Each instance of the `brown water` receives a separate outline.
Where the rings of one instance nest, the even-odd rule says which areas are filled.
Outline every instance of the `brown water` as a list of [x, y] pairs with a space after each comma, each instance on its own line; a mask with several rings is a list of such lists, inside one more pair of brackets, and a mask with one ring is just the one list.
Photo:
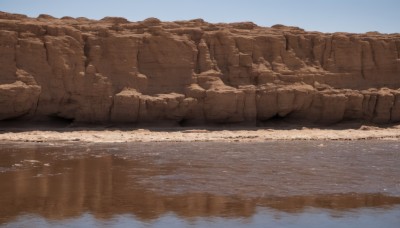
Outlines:
[[395, 227], [400, 227], [400, 142], [378, 141], [336, 142], [293, 142], [233, 143], [156, 143], [104, 144], [0, 144], [0, 225], [7, 227], [197, 227]]

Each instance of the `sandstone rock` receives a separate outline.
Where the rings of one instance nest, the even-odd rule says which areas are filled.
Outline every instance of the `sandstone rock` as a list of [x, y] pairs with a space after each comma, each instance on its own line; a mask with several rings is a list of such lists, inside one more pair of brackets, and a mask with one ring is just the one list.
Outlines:
[[396, 90], [398, 91], [392, 91], [392, 93], [394, 96], [394, 101], [393, 106], [391, 112], [391, 121], [394, 122], [399, 122], [400, 120], [400, 90]]
[[244, 96], [243, 116], [244, 120], [248, 122], [252, 122], [256, 121], [257, 117], [257, 113], [256, 94], [256, 87], [251, 85], [247, 86], [242, 86], [238, 88], [243, 92]]
[[362, 34], [305, 32], [301, 28], [276, 25], [271, 28], [260, 27], [250, 22], [225, 24], [211, 24], [199, 19], [188, 21], [163, 22], [153, 17], [140, 22], [130, 22], [124, 18], [106, 17], [99, 21], [82, 18], [66, 17], [59, 19], [47, 15], [31, 18], [22, 15], [0, 12], [0, 120], [22, 117], [36, 119], [52, 116], [88, 122], [129, 122], [133, 123], [170, 121], [175, 123], [192, 122], [216, 122], [220, 123], [265, 121], [277, 117], [325, 123], [332, 123], [347, 119], [364, 120], [379, 123], [400, 122], [400, 35], [372, 33]]
[[283, 117], [290, 113], [293, 109], [293, 107], [295, 96], [294, 91], [289, 87], [283, 87], [277, 89], [277, 108], [278, 108], [277, 112], [278, 116]]
[[201, 40], [199, 44], [198, 45], [198, 51], [199, 49], [198, 56], [198, 69], [199, 73], [211, 70], [214, 68], [213, 63], [211, 59], [210, 53], [206, 43], [204, 40]]
[[205, 98], [206, 94], [206, 90], [202, 88], [197, 84], [191, 84], [191, 85], [185, 88], [185, 93], [186, 97], [191, 97], [197, 99], [201, 99]]
[[112, 23], [128, 23], [130, 22], [126, 19], [121, 17], [105, 17], [100, 20], [100, 21]]
[[113, 98], [113, 91], [110, 83], [107, 78], [100, 74], [96, 74], [94, 75], [84, 75], [79, 78], [80, 83], [78, 82], [79, 87], [77, 89], [76, 94], [72, 95], [61, 107], [65, 107], [66, 110], [60, 108], [59, 116], [70, 119], [75, 119], [76, 121], [89, 122], [108, 122], [110, 119], [110, 110], [112, 106]]
[[394, 96], [390, 91], [389, 89], [381, 89], [378, 93], [377, 101], [376, 103], [374, 116], [372, 120], [373, 122], [378, 123], [386, 123], [390, 121], [391, 117], [391, 110], [393, 106], [394, 102]]
[[322, 102], [323, 106], [321, 114], [319, 121], [325, 123], [333, 123], [338, 122], [343, 119], [346, 106], [347, 98], [344, 94], [322, 94]]
[[155, 122], [172, 121], [179, 122], [185, 117], [186, 113], [191, 106], [190, 102], [194, 100], [190, 99], [185, 100], [185, 96], [181, 94], [172, 93], [170, 94], [160, 94], [156, 96], [141, 96], [140, 99], [141, 99], [139, 111], [139, 121], [146, 122]]
[[232, 122], [240, 122], [244, 120], [244, 115], [243, 111], [244, 105], [244, 96], [243, 92], [236, 90], [232, 88], [225, 88], [223, 89], [210, 89], [206, 91], [206, 97], [204, 103], [204, 111], [206, 119], [211, 122], [227, 123]]
[[258, 90], [257, 97], [257, 102], [258, 118], [261, 120], [267, 120], [271, 118], [276, 116], [281, 117], [285, 117], [306, 119], [307, 114], [312, 102], [313, 102], [315, 90], [312, 86], [302, 84], [280, 85], [276, 85], [266, 84]]
[[29, 18], [25, 15], [19, 14], [15, 14], [3, 12], [0, 11], [0, 19], [15, 20], [21, 20]]
[[221, 77], [223, 77], [223, 76], [220, 72], [212, 70], [204, 72], [200, 73], [202, 74], [197, 75], [197, 81], [200, 86], [205, 89], [216, 88], [220, 88], [227, 87], [227, 85], [222, 81]]
[[345, 119], [361, 119], [363, 116], [363, 103], [364, 97], [361, 93], [354, 91], [346, 91], [345, 94], [347, 98], [347, 101], [344, 116]]
[[133, 89], [126, 89], [115, 95], [111, 112], [111, 119], [109, 119], [113, 122], [136, 122], [138, 121], [140, 102], [140, 96], [142, 95], [135, 90]]
[[306, 110], [308, 110], [312, 103], [315, 91], [315, 90], [312, 86], [304, 84], [297, 84], [290, 86], [293, 88], [295, 96], [294, 95], [293, 107], [293, 111], [298, 112]]
[[362, 91], [363, 96], [364, 94], [363, 105], [363, 118], [370, 121], [374, 118], [375, 109], [378, 97], [376, 93], [376, 91], [370, 90], [368, 91]]
[[164, 37], [153, 36], [149, 37], [143, 37], [143, 42], [139, 48], [137, 57], [138, 59], [138, 67], [139, 71], [147, 76], [148, 80], [148, 92], [152, 94], [176, 92], [182, 93], [185, 86], [190, 85], [193, 81], [192, 76], [194, 72], [194, 67], [196, 62], [197, 50], [195, 45], [183, 37], [178, 37], [174, 38], [170, 37]]
[[25, 115], [31, 114], [33, 115], [37, 107], [38, 98], [41, 91], [39, 86], [30, 86], [20, 81], [17, 81], [11, 84], [4, 84], [0, 85], [0, 120], [21, 117]]
[[263, 86], [257, 91], [256, 100], [257, 114], [257, 118], [262, 121], [268, 120], [269, 119], [277, 115], [278, 110], [277, 97], [277, 89], [275, 85], [273, 85], [267, 84]]
[[45, 14], [41, 14], [38, 16], [38, 20], [39, 19], [49, 20], [56, 19], [56, 18], [50, 15]]
[[155, 26], [161, 24], [161, 21], [158, 19], [153, 17], [149, 17], [151, 18], [148, 18], [141, 22], [146, 26]]
[[311, 103], [310, 109], [305, 112], [304, 117], [310, 121], [329, 124], [337, 122], [343, 119], [346, 107], [347, 97], [343, 94], [338, 93], [338, 91], [322, 91], [316, 93], [313, 98], [312, 105]]

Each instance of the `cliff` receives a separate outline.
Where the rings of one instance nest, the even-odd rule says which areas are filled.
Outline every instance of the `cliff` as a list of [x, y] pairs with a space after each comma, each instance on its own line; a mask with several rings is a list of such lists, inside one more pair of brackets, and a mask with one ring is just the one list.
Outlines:
[[219, 123], [264, 121], [276, 117], [292, 118], [301, 121], [331, 123], [347, 119], [353, 119], [384, 123], [400, 121], [400, 34], [381, 34], [374, 32], [363, 34], [307, 32], [299, 28], [276, 25], [270, 28], [258, 26], [250, 22], [225, 24], [212, 24], [199, 19], [187, 21], [163, 22], [153, 18], [138, 22], [130, 22], [123, 18], [107, 17], [99, 21], [82, 18], [65, 17], [60, 19], [41, 14], [38, 18], [29, 18], [23, 15], [0, 13], [0, 120], [20, 118], [37, 120], [56, 117], [85, 122], [152, 122], [167, 121], [181, 123]]

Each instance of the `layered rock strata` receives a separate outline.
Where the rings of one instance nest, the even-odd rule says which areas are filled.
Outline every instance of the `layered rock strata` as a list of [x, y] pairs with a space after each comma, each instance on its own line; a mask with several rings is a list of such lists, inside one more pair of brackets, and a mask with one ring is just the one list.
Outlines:
[[0, 13], [0, 120], [20, 118], [37, 120], [56, 117], [85, 122], [126, 122], [130, 123], [167, 121], [179, 123], [223, 123], [264, 121], [278, 117], [325, 123], [332, 123], [347, 119], [353, 119], [384, 123], [400, 121], [400, 34], [381, 34], [374, 32], [364, 34], [307, 32], [299, 28], [277, 25], [270, 27], [260, 27], [252, 23], [211, 24], [199, 19], [187, 21], [163, 22], [153, 18], [138, 22], [130, 22], [123, 18], [108, 17], [98, 21], [81, 18], [66, 17], [59, 19], [46, 15], [41, 15], [37, 18], [29, 18], [23, 15]]

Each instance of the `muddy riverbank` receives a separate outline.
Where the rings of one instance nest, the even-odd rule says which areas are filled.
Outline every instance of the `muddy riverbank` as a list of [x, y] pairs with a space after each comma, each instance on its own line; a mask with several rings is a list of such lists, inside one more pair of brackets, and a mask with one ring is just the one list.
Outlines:
[[117, 142], [192, 142], [196, 141], [209, 142], [261, 142], [269, 140], [369, 140], [373, 139], [386, 140], [400, 140], [400, 125], [380, 126], [349, 123], [339, 124], [332, 126], [306, 126], [281, 123], [279, 124], [260, 127], [231, 127], [227, 126], [211, 127], [145, 127], [135, 127], [79, 126], [75, 127], [41, 126], [21, 126], [13, 127], [7, 126], [0, 129], [0, 141], [5, 142], [54, 142], [58, 141], [69, 142], [73, 142], [77, 141], [84, 142], [104, 143]]

